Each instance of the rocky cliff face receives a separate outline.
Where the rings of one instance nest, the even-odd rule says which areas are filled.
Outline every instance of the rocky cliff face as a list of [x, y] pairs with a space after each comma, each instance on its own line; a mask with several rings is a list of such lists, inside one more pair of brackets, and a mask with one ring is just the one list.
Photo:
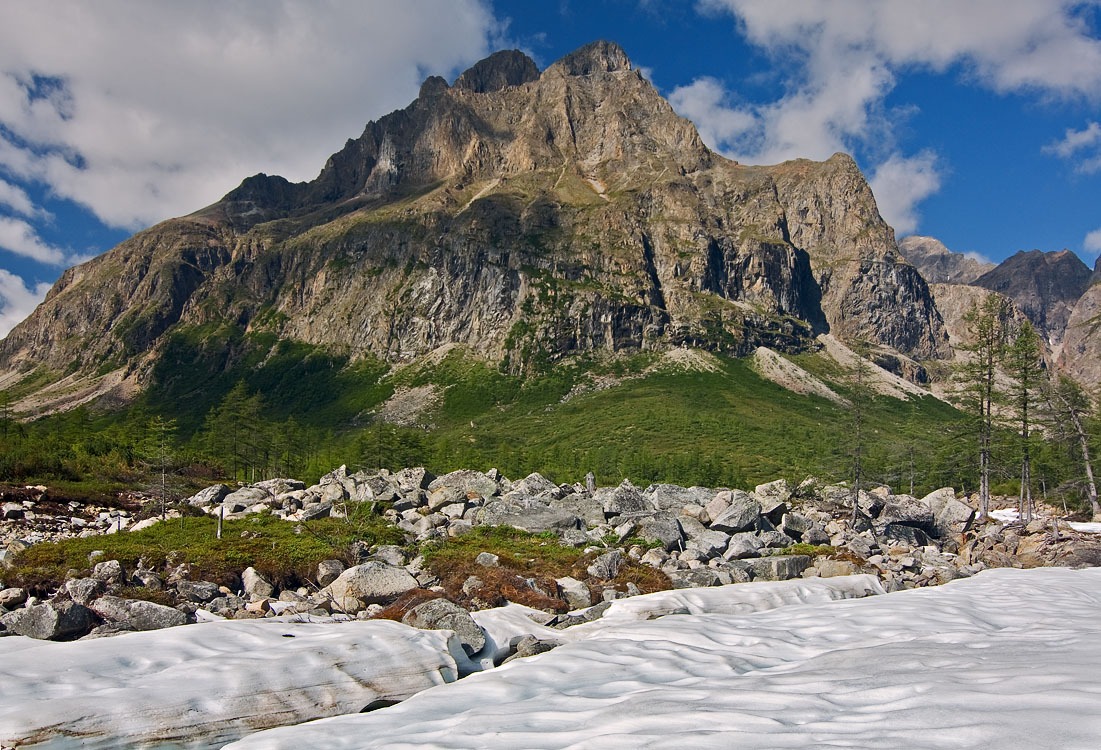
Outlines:
[[1089, 285], [1091, 271], [1075, 254], [1067, 250], [1052, 252], [1032, 251], [1020, 251], [977, 279], [975, 285], [998, 292], [1010, 298], [1033, 323], [1055, 353], [1060, 350], [1072, 310]]
[[1101, 259], [1097, 260], [1088, 288], [1076, 302], [1069, 315], [1059, 361], [1061, 368], [1089, 389], [1096, 389], [1101, 383]]
[[0, 344], [0, 370], [104, 371], [108, 365], [140, 371], [172, 329], [225, 323], [393, 361], [408, 359], [447, 343], [463, 344], [518, 371], [573, 353], [693, 345], [745, 355], [761, 345], [790, 351], [813, 345], [813, 336], [826, 331], [921, 358], [947, 354], [945, 331], [923, 278], [901, 255], [856, 164], [843, 154], [821, 163], [798, 161], [771, 167], [744, 167], [709, 152], [690, 123], [676, 115], [616, 45], [599, 41], [560, 60], [541, 73], [519, 52], [499, 52], [462, 74], [453, 85], [430, 77], [411, 106], [368, 124], [363, 134], [331, 157], [315, 181], [296, 184], [264, 175], [252, 177], [214, 206], [142, 232], [113, 250], [65, 274], [41, 307]]
[[929, 284], [970, 284], [984, 274], [994, 269], [996, 264], [979, 261], [964, 254], [951, 251], [940, 241], [931, 237], [912, 235], [899, 240], [898, 246], [901, 253], [910, 263], [914, 265]]

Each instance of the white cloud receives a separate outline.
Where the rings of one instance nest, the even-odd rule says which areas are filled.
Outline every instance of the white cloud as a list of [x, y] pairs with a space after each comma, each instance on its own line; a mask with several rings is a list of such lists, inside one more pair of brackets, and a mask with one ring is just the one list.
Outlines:
[[0, 178], [0, 206], [5, 206], [17, 214], [28, 217], [34, 217], [42, 214], [41, 210], [36, 208], [26, 191], [19, 187]]
[[365, 122], [411, 101], [422, 79], [430, 73], [449, 75], [483, 56], [498, 28], [484, 0], [407, 0], [402, 3], [352, 1], [241, 3], [106, 0], [92, 5], [74, 0], [51, 3], [4, 3], [0, 12], [0, 168], [20, 180], [41, 180], [55, 195], [77, 201], [110, 225], [132, 228], [195, 209], [216, 200], [247, 175], [261, 171], [299, 180], [314, 178], [327, 156], [360, 133]]
[[1101, 253], [1101, 227], [1088, 233], [1083, 240], [1083, 249], [1089, 252]]
[[914, 232], [919, 224], [917, 204], [940, 189], [941, 179], [935, 154], [929, 151], [924, 151], [913, 157], [893, 155], [875, 169], [869, 182], [875, 196], [881, 215], [896, 231], [899, 236]]
[[64, 250], [52, 246], [42, 241], [33, 226], [23, 220], [4, 216], [0, 216], [0, 248], [11, 252], [46, 264], [58, 266], [68, 263], [70, 259]]
[[1065, 159], [1074, 161], [1076, 171], [1088, 174], [1101, 171], [1101, 124], [1092, 121], [1082, 130], [1067, 129], [1063, 138], [1042, 148], [1043, 152], [1055, 155]]
[[[898, 77], [916, 69], [961, 75], [965, 80], [998, 92], [1027, 92], [1046, 97], [1101, 99], [1101, 45], [1077, 13], [1086, 3], [1070, 0], [916, 0], [901, 2], [862, 0], [699, 0], [696, 7], [704, 13], [733, 15], [747, 40], [775, 58], [779, 66], [794, 71], [775, 100], [742, 104], [713, 79], [700, 79], [673, 91], [670, 98], [677, 110], [694, 121], [707, 143], [726, 155], [746, 163], [772, 163], [798, 157], [825, 159], [834, 152], [865, 148], [882, 162], [873, 168], [875, 193], [883, 214], [902, 234], [917, 227], [919, 202], [939, 190], [941, 180], [935, 155], [927, 151], [911, 158], [899, 154], [892, 135], [898, 110], [887, 110], [885, 102]], [[1101, 158], [1078, 166], [1101, 171]], [[1097, 138], [1091, 130], [1080, 137]]]
[[751, 110], [733, 107], [727, 104], [731, 94], [716, 79], [705, 77], [695, 80], [692, 84], [674, 89], [669, 96], [670, 103], [678, 113], [694, 122], [704, 142], [716, 150], [730, 151], [759, 129], [759, 119]]
[[22, 279], [6, 270], [0, 269], [0, 338], [5, 337], [13, 327], [26, 318], [43, 299], [50, 288], [50, 284], [46, 283], [37, 284], [33, 288], [28, 288]]

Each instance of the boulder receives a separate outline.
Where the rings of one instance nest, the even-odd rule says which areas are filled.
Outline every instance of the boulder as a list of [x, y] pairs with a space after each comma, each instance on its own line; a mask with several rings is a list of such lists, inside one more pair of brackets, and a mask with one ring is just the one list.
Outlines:
[[482, 472], [470, 470], [458, 470], [432, 480], [427, 487], [427, 497], [429, 508], [435, 510], [449, 504], [471, 500], [477, 500], [481, 502], [498, 494], [500, 490], [498, 483]]
[[274, 596], [275, 588], [268, 580], [252, 567], [250, 566], [243, 571], [241, 575], [242, 587], [245, 594], [253, 600], [264, 599]]
[[588, 566], [587, 571], [591, 576], [603, 580], [610, 580], [615, 578], [625, 561], [623, 553], [618, 550], [612, 550], [598, 557]]
[[71, 599], [76, 602], [81, 604], [86, 605], [104, 592], [106, 588], [104, 581], [93, 578], [82, 578], [78, 579], [70, 579], [65, 582], [64, 589]]
[[722, 585], [722, 581], [719, 573], [716, 569], [708, 567], [702, 567], [694, 569], [671, 571], [668, 575], [674, 589], [706, 587]]
[[324, 588], [336, 580], [345, 569], [344, 565], [340, 560], [331, 559], [319, 562], [317, 568], [317, 583], [319, 587]]
[[914, 527], [929, 533], [934, 533], [934, 515], [929, 505], [908, 495], [896, 495], [888, 498], [876, 518], [876, 524], [882, 527], [891, 524], [899, 524]]
[[881, 543], [885, 543], [889, 546], [900, 544], [910, 547], [923, 547], [932, 543], [928, 535], [921, 529], [914, 526], [898, 523], [892, 523], [885, 526], [879, 536]]
[[764, 546], [763, 542], [754, 534], [746, 532], [732, 535], [729, 539], [727, 547], [722, 556], [727, 560], [752, 558], [758, 556], [760, 551]]
[[530, 497], [535, 497], [543, 495], [548, 497], [561, 497], [563, 493], [561, 489], [548, 479], [537, 473], [532, 473], [523, 479], [513, 483], [511, 491], [523, 495]]
[[43, 603], [15, 610], [0, 616], [0, 624], [10, 633], [42, 640], [58, 640], [76, 637], [85, 634], [95, 625], [95, 615], [86, 607], [70, 600], [52, 600]]
[[340, 574], [336, 580], [321, 590], [323, 596], [330, 599], [340, 611], [350, 614], [355, 614], [371, 603], [388, 603], [404, 592], [418, 587], [417, 580], [403, 568], [389, 565], [379, 561], [370, 561], [350, 568]]
[[779, 523], [782, 516], [788, 509], [788, 503], [792, 495], [792, 489], [786, 479], [780, 479], [769, 483], [758, 485], [754, 490], [753, 494], [761, 504], [761, 514], [769, 518], [774, 523]]
[[414, 607], [403, 616], [402, 622], [412, 627], [428, 630], [450, 630], [454, 632], [468, 655], [472, 655], [482, 650], [486, 643], [485, 634], [467, 611], [447, 599], [439, 598], [424, 602]]
[[606, 488], [597, 491], [596, 496], [601, 502], [605, 517], [609, 519], [626, 514], [634, 515], [654, 512], [655, 508], [638, 490], [629, 480], [624, 480], [618, 487], [610, 489]]
[[714, 496], [714, 491], [709, 489], [697, 486], [686, 488], [670, 484], [652, 484], [643, 491], [643, 495], [658, 511], [671, 511], [678, 512], [687, 505], [704, 507]]
[[837, 577], [850, 575], [854, 575], [860, 572], [860, 568], [850, 561], [844, 560], [836, 560], [824, 557], [820, 557], [815, 560], [813, 568], [817, 573], [819, 577]]
[[224, 496], [221, 503], [226, 513], [236, 513], [241, 512], [252, 506], [266, 502], [273, 497], [272, 493], [258, 487], [248, 486], [229, 493]]
[[941, 488], [921, 498], [921, 502], [930, 509], [934, 517], [934, 530], [938, 537], [948, 538], [964, 532], [970, 528], [974, 521], [976, 510], [966, 503], [956, 498], [954, 490], [950, 488]]
[[799, 578], [803, 572], [811, 564], [811, 557], [804, 555], [783, 555], [758, 558], [747, 561], [755, 580], [779, 581]]
[[720, 555], [726, 550], [731, 539], [730, 535], [720, 531], [712, 530], [707, 530], [694, 537], [688, 542], [687, 547], [695, 549], [701, 554], [704, 559], [708, 559]]
[[565, 509], [541, 506], [524, 510], [516, 510], [503, 503], [491, 502], [479, 514], [480, 524], [510, 526], [531, 533], [540, 533], [546, 531], [559, 531], [582, 528], [584, 524], [577, 515]]
[[108, 595], [95, 600], [90, 609], [105, 620], [125, 625], [129, 629], [139, 631], [153, 630], [187, 624], [187, 616], [175, 608], [147, 601], [126, 599]]
[[592, 605], [591, 593], [589, 587], [583, 582], [571, 577], [564, 577], [556, 580], [562, 595], [562, 596], [571, 610], [581, 609]]
[[504, 659], [503, 663], [540, 654], [552, 650], [563, 643], [554, 639], [541, 639], [531, 634], [517, 636], [510, 640], [510, 649], [514, 652]]
[[5, 502], [0, 508], [0, 517], [4, 520], [19, 520], [24, 518], [24, 507], [21, 503], [11, 502]]
[[124, 578], [124, 572], [121, 563], [117, 560], [109, 560], [95, 564], [92, 573], [92, 577], [97, 580], [106, 583], [114, 583], [121, 582]]
[[206, 603], [222, 595], [221, 589], [218, 584], [207, 581], [195, 581], [181, 580], [176, 582], [176, 590], [180, 598], [197, 603]]
[[752, 529], [756, 527], [761, 508], [760, 503], [748, 493], [735, 489], [731, 494], [729, 506], [716, 517], [712, 517], [711, 529], [732, 534]]
[[683, 548], [684, 535], [676, 516], [672, 513], [667, 511], [659, 511], [653, 514], [641, 517], [638, 521], [637, 536], [645, 540], [659, 542], [666, 551]]
[[0, 590], [0, 607], [7, 609], [11, 609], [19, 606], [23, 604], [27, 601], [27, 594], [26, 589], [13, 587]]

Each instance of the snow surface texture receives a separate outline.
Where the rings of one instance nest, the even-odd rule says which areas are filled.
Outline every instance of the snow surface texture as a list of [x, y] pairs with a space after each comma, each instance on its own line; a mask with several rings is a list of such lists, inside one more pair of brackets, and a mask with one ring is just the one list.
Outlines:
[[[228, 747], [236, 750], [403, 748], [794, 748], [823, 747], [958, 750], [966, 748], [1097, 750], [1101, 742], [1101, 569], [1001, 569], [936, 587], [820, 604], [795, 604], [749, 614], [685, 614], [652, 620], [611, 622], [548, 653], [514, 662], [420, 694], [399, 705], [369, 714], [339, 717], [258, 733]], [[747, 591], [755, 584], [740, 584], [727, 589]]]
[[377, 699], [397, 700], [457, 678], [456, 662], [448, 647], [463, 651], [449, 631], [421, 631], [390, 621], [319, 624], [260, 621], [230, 621], [179, 627], [69, 643], [54, 643], [14, 637], [0, 638], [0, 747], [39, 750], [145, 748], [215, 748], [254, 731], [313, 718], [358, 712]]

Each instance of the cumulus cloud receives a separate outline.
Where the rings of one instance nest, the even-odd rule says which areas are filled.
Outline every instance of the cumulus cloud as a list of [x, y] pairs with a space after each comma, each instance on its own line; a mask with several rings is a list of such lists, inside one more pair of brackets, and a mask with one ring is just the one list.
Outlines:
[[919, 223], [917, 207], [920, 202], [940, 189], [941, 181], [936, 155], [930, 151], [925, 151], [909, 158], [893, 155], [875, 169], [869, 182], [881, 214], [900, 236], [914, 232]]
[[1083, 240], [1083, 249], [1089, 252], [1101, 253], [1101, 227], [1088, 233]]
[[1068, 129], [1062, 139], [1044, 147], [1043, 151], [1074, 162], [1076, 172], [1093, 173], [1101, 171], [1101, 125], [1097, 122], [1091, 122], [1081, 130]]
[[693, 120], [708, 144], [730, 157], [749, 163], [771, 163], [802, 156], [821, 160], [838, 150], [852, 151], [860, 145], [881, 156], [873, 169], [878, 186], [874, 189], [883, 211], [901, 232], [916, 227], [915, 205], [939, 189], [940, 181], [935, 155], [928, 151], [912, 157], [899, 154], [891, 135], [895, 111], [887, 111], [884, 103], [899, 75], [914, 70], [959, 74], [972, 83], [999, 92], [1027, 92], [1049, 97], [1101, 99], [1101, 41], [1092, 37], [1079, 12], [1086, 3], [1069, 0], [916, 0], [884, 3], [876, 0], [699, 0], [697, 6], [703, 13], [733, 15], [746, 39], [795, 73], [775, 101], [744, 103], [712, 79], [700, 79], [673, 91], [670, 98], [681, 113]]
[[27, 317], [42, 300], [50, 288], [50, 284], [46, 283], [37, 284], [32, 288], [28, 287], [22, 278], [0, 268], [0, 338], [5, 337], [12, 328]]
[[[300, 180], [314, 177], [327, 156], [360, 132], [366, 121], [408, 103], [427, 74], [451, 75], [485, 54], [498, 28], [484, 0], [407, 0], [403, 2], [332, 0], [307, 4], [287, 1], [256, 4], [202, 0], [185, 4], [159, 0], [137, 3], [109, 0], [92, 5], [74, 0], [51, 3], [8, 3], [0, 13], [0, 168], [18, 181], [38, 180], [55, 195], [85, 205], [107, 224], [131, 229], [211, 203], [237, 184], [243, 176], [262, 171]], [[26, 205], [10, 207], [27, 216]]]
[[4, 216], [0, 216], [0, 248], [45, 264], [59, 266], [68, 263], [70, 259], [66, 252], [60, 248], [54, 247], [42, 241], [33, 226], [23, 220]]
[[0, 206], [6, 207], [10, 210], [19, 215], [30, 217], [41, 215], [42, 211], [36, 207], [26, 192], [20, 187], [0, 178]]

